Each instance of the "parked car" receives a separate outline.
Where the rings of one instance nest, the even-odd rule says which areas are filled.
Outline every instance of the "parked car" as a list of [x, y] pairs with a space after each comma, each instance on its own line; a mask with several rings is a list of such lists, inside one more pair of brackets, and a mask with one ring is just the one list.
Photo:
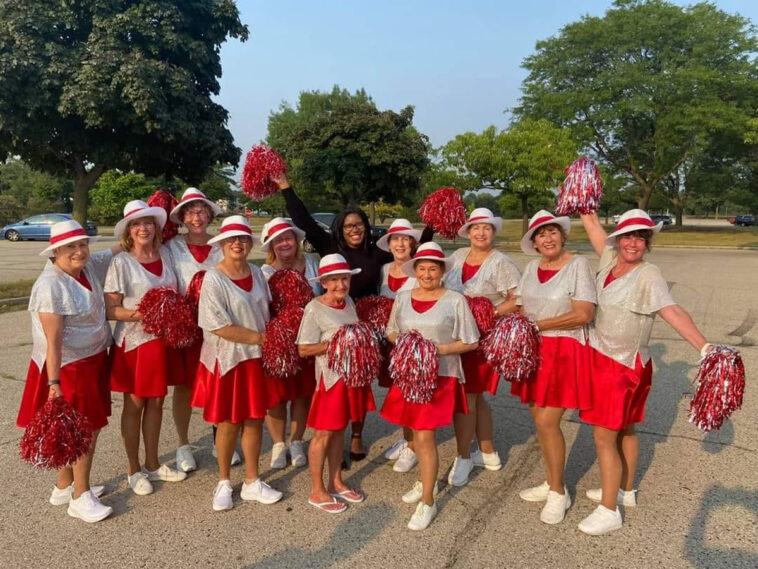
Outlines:
[[737, 215], [734, 219], [733, 224], [736, 226], [741, 226], [745, 227], [750, 226], [755, 226], [755, 216], [748, 214], [743, 215]]
[[[46, 213], [32, 216], [15, 223], [9, 224], [4, 227], [0, 230], [2, 237], [10, 241], [33, 240], [41, 240], [48, 241], [50, 237], [50, 229], [53, 224], [72, 219], [72, 215], [65, 213]], [[87, 220], [85, 229], [88, 236], [94, 236], [98, 234], [98, 229], [95, 223]]]
[[650, 216], [653, 222], [657, 224], [663, 222], [664, 227], [672, 224], [672, 220], [671, 216], [663, 214], [656, 214]]
[[[331, 227], [337, 214], [324, 212], [311, 214], [314, 219], [325, 232], [331, 233]], [[370, 227], [372, 241], [376, 242], [380, 238], [387, 232], [386, 228], [374, 226]], [[315, 249], [312, 244], [305, 240], [303, 244], [304, 250], [309, 253], [315, 252]]]

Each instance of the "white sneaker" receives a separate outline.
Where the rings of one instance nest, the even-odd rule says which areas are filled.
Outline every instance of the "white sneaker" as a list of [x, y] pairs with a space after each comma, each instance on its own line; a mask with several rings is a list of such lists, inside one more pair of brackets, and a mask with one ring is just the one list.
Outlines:
[[301, 440], [295, 440], [290, 443], [289, 449], [291, 458], [291, 463], [293, 466], [300, 467], [307, 465], [307, 456], [305, 452], [305, 443]]
[[540, 519], [543, 523], [550, 524], [556, 524], [561, 522], [564, 518], [566, 512], [571, 505], [571, 500], [567, 490], [564, 486], [564, 494], [562, 495], [554, 491], [550, 490], [547, 497], [546, 502], [540, 513]]
[[437, 510], [436, 503], [431, 506], [429, 506], [422, 502], [419, 502], [416, 509], [407, 526], [410, 530], [418, 531], [426, 529], [437, 515]]
[[447, 480], [451, 485], [460, 487], [467, 484], [469, 475], [473, 469], [473, 463], [471, 459], [466, 459], [458, 455], [455, 459]]
[[587, 517], [578, 524], [578, 529], [589, 535], [595, 536], [604, 534], [622, 527], [622, 518], [618, 508], [614, 511], [600, 505]]
[[[410, 490], [402, 496], [402, 501], [409, 504], [413, 504], [418, 502], [422, 499], [423, 493], [423, 487], [421, 481], [416, 481], [413, 486], [411, 490]], [[432, 496], [436, 498], [439, 491], [439, 487], [436, 481], [435, 483]]]
[[276, 469], [284, 469], [287, 465], [287, 449], [286, 444], [282, 442], [283, 443], [275, 443], [272, 448], [271, 455], [271, 460], [270, 467]]
[[397, 460], [399, 456], [402, 449], [407, 445], [407, 441], [402, 437], [392, 445], [384, 454], [385, 458], [389, 460]]
[[129, 485], [136, 495], [149, 495], [154, 491], [153, 486], [144, 472], [138, 471], [131, 475], [128, 475], [128, 479]]
[[[636, 490], [625, 491], [620, 489], [617, 495], [617, 504], [627, 507], [634, 507], [637, 505], [636, 498]], [[595, 489], [586, 490], [586, 496], [591, 500], [599, 504], [602, 500], [602, 489], [599, 488]]]
[[174, 469], [165, 464], [161, 464], [158, 469], [154, 471], [150, 471], [143, 467], [143, 471], [147, 476], [149, 481], [157, 481], [157, 480], [169, 482], [176, 482], [185, 480], [187, 477], [186, 473]]
[[183, 445], [176, 450], [176, 465], [179, 470], [186, 473], [197, 469], [196, 461], [193, 455], [191, 445]]
[[418, 462], [416, 453], [409, 447], [405, 446], [401, 451], [392, 469], [396, 472], [404, 473], [410, 471]]
[[264, 504], [272, 504], [279, 501], [283, 495], [282, 493], [272, 488], [259, 478], [251, 483], [243, 483], [241, 491], [241, 496], [243, 500], [254, 500]]
[[71, 499], [69, 503], [67, 512], [69, 516], [80, 519], [86, 522], [91, 523], [97, 522], [106, 518], [112, 514], [113, 509], [100, 503], [96, 496], [90, 491], [86, 491], [79, 496], [79, 498]]
[[[241, 458], [237, 451], [238, 450], [235, 450], [232, 457], [231, 466], [235, 466], [241, 464]], [[213, 445], [212, 448], [212, 455], [214, 458], [218, 458], [217, 450], [216, 449], [215, 445]]]
[[228, 479], [219, 481], [213, 493], [213, 511], [221, 511], [233, 509], [233, 503], [232, 496], [233, 490], [230, 482]]
[[[56, 506], [69, 504], [73, 493], [74, 487], [73, 482], [71, 485], [62, 490], [54, 486], [53, 490], [49, 499], [49, 503]], [[104, 493], [105, 487], [101, 485], [90, 486], [90, 490], [96, 497], [100, 497]]]
[[526, 501], [533, 502], [545, 501], [547, 498], [549, 490], [549, 484], [544, 481], [541, 485], [522, 490], [519, 493], [520, 498]]
[[471, 453], [471, 458], [474, 466], [487, 468], [487, 470], [496, 471], [502, 469], [502, 464], [498, 452], [494, 451], [491, 453], [484, 453], [479, 450], [477, 450]]

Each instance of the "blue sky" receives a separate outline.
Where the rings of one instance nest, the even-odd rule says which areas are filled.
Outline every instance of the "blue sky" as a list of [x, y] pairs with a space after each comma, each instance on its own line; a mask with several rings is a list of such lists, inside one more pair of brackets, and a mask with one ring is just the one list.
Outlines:
[[[230, 41], [221, 48], [223, 72], [219, 102], [230, 111], [229, 126], [243, 154], [266, 136], [268, 115], [285, 100], [294, 105], [302, 90], [330, 90], [335, 83], [352, 91], [364, 87], [380, 108], [398, 110], [409, 104], [416, 106], [414, 123], [437, 147], [465, 131], [480, 131], [492, 124], [505, 128], [509, 118], [503, 111], [518, 104], [520, 84], [526, 73], [519, 67], [524, 57], [533, 53], [536, 41], [555, 35], [563, 25], [579, 19], [583, 14], [602, 15], [612, 2], [591, 0], [581, 2], [538, 0], [517, 3], [508, 1], [386, 0], [380, 2], [308, 0], [237, 0], [242, 19], [250, 28], [250, 39], [244, 43]], [[745, 0], [722, 0], [714, 3], [726, 12], [742, 14], [758, 24], [758, 2]]]

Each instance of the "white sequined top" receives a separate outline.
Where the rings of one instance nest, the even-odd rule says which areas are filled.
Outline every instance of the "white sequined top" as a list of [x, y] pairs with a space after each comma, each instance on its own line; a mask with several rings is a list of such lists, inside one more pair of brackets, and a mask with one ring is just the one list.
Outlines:
[[204, 262], [200, 263], [196, 260], [190, 251], [183, 235], [177, 235], [165, 244], [169, 251], [173, 262], [173, 267], [177, 277], [179, 292], [184, 295], [192, 279], [197, 272], [214, 268], [223, 258], [223, 253], [218, 246], [212, 245], [208, 256]]
[[[304, 255], [305, 263], [305, 273], [304, 275], [306, 279], [314, 278], [318, 276], [318, 262], [312, 255]], [[268, 264], [263, 264], [261, 267], [267, 282], [277, 269]], [[315, 296], [323, 294], [323, 289], [318, 281], [309, 282]]]
[[257, 332], [264, 332], [269, 318], [269, 306], [271, 295], [262, 272], [257, 266], [250, 264], [253, 285], [251, 290], [247, 291], [238, 286], [228, 277], [216, 269], [212, 269], [206, 272], [200, 294], [198, 313], [198, 324], [203, 330], [203, 342], [199, 361], [213, 374], [217, 363], [222, 376], [241, 362], [263, 356], [261, 346], [234, 342], [224, 339], [212, 332], [230, 325], [240, 326]]
[[654, 319], [657, 312], [664, 307], [676, 304], [670, 294], [668, 285], [657, 266], [643, 261], [630, 272], [610, 283], [607, 287], [603, 287], [606, 277], [616, 264], [617, 252], [614, 247], [607, 247], [602, 255], [596, 280], [598, 303], [594, 322], [589, 331], [590, 345], [605, 355], [634, 370], [637, 354], [645, 365], [650, 360], [649, 341]]
[[387, 263], [382, 266], [381, 275], [380, 295], [389, 298], [394, 299], [399, 292], [411, 290], [417, 287], [417, 280], [413, 277], [409, 277], [397, 291], [392, 291], [389, 286], [389, 282], [390, 268], [393, 263]]
[[[317, 344], [328, 340], [344, 325], [358, 322], [354, 301], [346, 295], [344, 308], [333, 308], [325, 305], [317, 299], [313, 299], [306, 305], [296, 341], [297, 344]], [[328, 354], [323, 354], [315, 357], [315, 374], [318, 382], [320, 377], [323, 377], [324, 387], [327, 391], [338, 382], [340, 376], [330, 370], [328, 364]], [[319, 382], [317, 389], [321, 387]]]
[[[177, 289], [177, 280], [172, 265], [172, 259], [166, 248], [162, 245], [159, 250], [162, 266], [162, 272], [160, 277], [155, 275], [146, 269], [131, 255], [127, 252], [121, 252], [113, 257], [105, 279], [104, 292], [109, 293], [118, 293], [123, 295], [122, 302], [123, 308], [135, 311], [143, 297], [150, 289], [161, 287]], [[125, 351], [130, 351], [145, 343], [154, 340], [156, 336], [144, 332], [141, 321], [129, 322], [117, 321], [114, 328], [114, 342], [119, 346], [123, 345]]]
[[509, 291], [518, 285], [521, 277], [520, 271], [507, 255], [497, 250], [493, 250], [480, 266], [476, 274], [464, 284], [462, 280], [462, 274], [464, 262], [470, 251], [470, 246], [455, 250], [450, 257], [454, 260], [454, 268], [444, 275], [444, 287], [471, 297], [485, 296], [496, 306], [505, 301]]
[[[596, 304], [597, 298], [594, 277], [589, 263], [585, 257], [575, 255], [564, 266], [545, 283], [541, 283], [538, 278], [539, 259], [532, 260], [527, 266], [515, 292], [517, 305], [523, 306], [524, 314], [534, 321], [557, 317], [572, 310], [572, 301], [584, 301]], [[541, 333], [549, 337], [572, 337], [584, 345], [587, 341], [587, 327], [584, 326], [570, 330], [549, 330]]]
[[112, 341], [111, 331], [106, 319], [102, 284], [112, 256], [109, 249], [92, 254], [83, 270], [92, 289], [91, 291], [51, 262], [47, 263], [32, 288], [28, 309], [31, 314], [33, 344], [31, 358], [41, 371], [46, 361], [47, 342], [38, 313], [49, 313], [63, 316], [61, 367], [73, 362], [92, 356], [108, 348]]
[[[473, 316], [463, 295], [447, 289], [431, 308], [420, 314], [412, 306], [412, 291], [400, 292], [395, 299], [386, 330], [386, 334], [407, 332], [416, 329], [426, 340], [431, 340], [436, 344], [446, 344], [459, 341], [469, 345], [479, 341], [479, 333]], [[460, 383], [466, 382], [459, 354], [439, 356], [439, 366], [438, 375], [444, 377], [457, 377]]]

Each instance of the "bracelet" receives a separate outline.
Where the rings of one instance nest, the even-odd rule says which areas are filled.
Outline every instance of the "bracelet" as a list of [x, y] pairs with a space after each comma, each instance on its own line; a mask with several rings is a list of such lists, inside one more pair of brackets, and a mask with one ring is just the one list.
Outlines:
[[48, 387], [56, 386], [60, 386], [60, 380], [58, 379], [52, 379], [47, 382]]

